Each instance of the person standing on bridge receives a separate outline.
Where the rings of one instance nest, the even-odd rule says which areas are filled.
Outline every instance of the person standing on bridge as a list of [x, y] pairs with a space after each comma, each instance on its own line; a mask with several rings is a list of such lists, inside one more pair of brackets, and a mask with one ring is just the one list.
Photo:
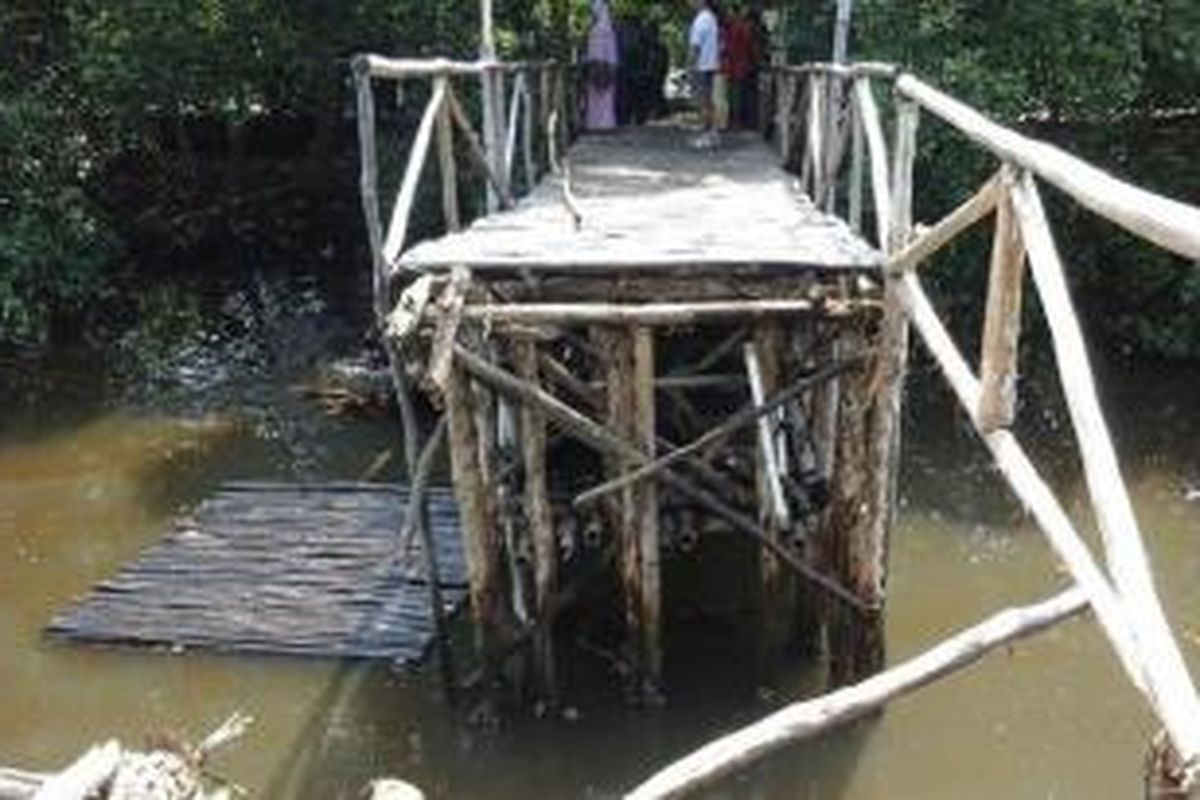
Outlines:
[[616, 111], [615, 106], [618, 64], [618, 46], [616, 33], [607, 0], [591, 0], [592, 22], [588, 32], [586, 63], [587, 94], [586, 99], [586, 129], [590, 131], [610, 130], [616, 127]]
[[715, 125], [714, 102], [714, 88], [715, 78], [720, 66], [720, 28], [710, 0], [691, 0], [695, 13], [689, 32], [689, 63], [692, 73], [693, 87], [701, 115], [702, 132], [692, 145], [701, 148], [716, 147], [719, 141]]

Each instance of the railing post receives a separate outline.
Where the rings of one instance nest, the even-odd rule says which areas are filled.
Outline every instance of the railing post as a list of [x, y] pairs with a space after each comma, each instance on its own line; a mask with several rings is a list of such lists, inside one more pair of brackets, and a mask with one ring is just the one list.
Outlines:
[[1025, 252], [1011, 207], [1011, 189], [1014, 177], [1013, 171], [1007, 165], [1001, 172], [1000, 193], [996, 208], [996, 218], [980, 359], [981, 394], [979, 407], [976, 413], [979, 427], [984, 433], [1011, 426], [1015, 418], [1018, 347], [1021, 328], [1022, 302], [1022, 284], [1025, 272]]

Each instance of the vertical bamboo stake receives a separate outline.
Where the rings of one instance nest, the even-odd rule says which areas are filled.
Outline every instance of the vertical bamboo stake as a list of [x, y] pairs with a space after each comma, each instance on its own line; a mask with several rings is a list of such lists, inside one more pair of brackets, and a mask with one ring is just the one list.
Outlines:
[[[439, 168], [442, 182], [442, 201], [444, 222], [448, 230], [457, 231], [461, 229], [461, 216], [458, 193], [458, 183], [453, 140], [453, 125], [449, 103], [445, 101], [440, 108], [437, 123], [437, 129]], [[435, 76], [435, 86], [440, 82], [449, 82], [445, 75]], [[448, 84], [445, 91], [449, 90]]]
[[521, 102], [524, 111], [521, 137], [526, 189], [532, 191], [538, 178], [534, 152], [533, 125], [535, 120], [533, 94], [530, 88], [528, 73], [523, 73]]
[[[656, 481], [642, 481], [636, 487], [638, 534], [639, 579], [640, 599], [641, 648], [645, 677], [656, 686], [661, 685], [663, 657], [661, 635], [661, 598], [658, 487]], [[633, 330], [633, 402], [637, 444], [650, 459], [654, 457], [656, 444], [655, 371], [655, 354], [653, 328], [639, 327]]]
[[1011, 425], [1015, 418], [1018, 349], [1022, 314], [1022, 283], [1025, 271], [1025, 252], [1012, 211], [1010, 193], [1013, 175], [1006, 167], [1002, 176], [1002, 188], [997, 207], [986, 310], [980, 360], [980, 376], [982, 391], [977, 416], [979, 427], [986, 433]]
[[[541, 624], [535, 640], [535, 660], [537, 665], [539, 689], [552, 703], [557, 697], [557, 674], [552, 625], [549, 620], [551, 602], [558, 585], [557, 547], [547, 481], [547, 440], [545, 415], [538, 407], [526, 403], [521, 406], [521, 426], [525, 490], [525, 512], [533, 546], [534, 562], [536, 616]], [[518, 374], [533, 385], [540, 385], [538, 352], [535, 340], [523, 338], [515, 342]]]

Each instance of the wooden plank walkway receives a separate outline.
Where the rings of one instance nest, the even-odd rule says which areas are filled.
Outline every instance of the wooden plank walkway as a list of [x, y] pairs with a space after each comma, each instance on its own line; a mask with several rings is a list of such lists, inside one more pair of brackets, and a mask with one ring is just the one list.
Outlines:
[[[136, 645], [198, 647], [229, 652], [388, 659], [410, 665], [423, 657], [434, 633], [419, 548], [407, 559], [398, 559], [398, 540], [408, 496], [406, 488], [360, 483], [307, 484], [231, 483], [200, 505], [190, 519], [178, 520], [172, 532], [74, 606], [51, 621], [46, 631], [52, 636], [73, 640]], [[436, 539], [445, 602], [459, 606], [465, 597], [466, 572], [456, 506], [450, 489], [438, 488], [429, 491], [430, 522]]]
[[727, 135], [719, 149], [704, 152], [689, 147], [689, 132], [673, 126], [652, 126], [583, 137], [570, 151], [572, 189], [584, 218], [580, 230], [575, 229], [557, 179], [544, 180], [512, 210], [479, 219], [465, 231], [416, 245], [400, 257], [401, 265], [422, 271], [441, 271], [458, 264], [468, 264], [477, 275], [493, 272], [587, 273], [623, 270], [660, 274], [706, 272], [748, 274], [804, 269], [878, 269], [883, 257], [835, 217], [819, 212], [797, 187], [797, 180], [778, 167], [778, 157], [753, 133]]

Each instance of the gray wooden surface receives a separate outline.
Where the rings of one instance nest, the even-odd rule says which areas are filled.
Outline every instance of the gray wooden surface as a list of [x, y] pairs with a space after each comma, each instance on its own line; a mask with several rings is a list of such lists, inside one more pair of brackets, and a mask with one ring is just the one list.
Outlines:
[[632, 128], [611, 134], [584, 136], [571, 151], [572, 187], [584, 217], [581, 229], [575, 230], [557, 179], [550, 176], [512, 210], [483, 217], [464, 231], [416, 245], [400, 257], [403, 267], [437, 272], [464, 263], [480, 274], [522, 268], [537, 272], [694, 272], [708, 270], [751, 272], [805, 268], [877, 270], [882, 256], [837, 219], [819, 212], [795, 187], [796, 179], [779, 169], [776, 156], [755, 133], [729, 134], [717, 150], [701, 151], [689, 147], [690, 133], [678, 127]]
[[[246, 483], [225, 485], [163, 539], [50, 623], [47, 634], [64, 639], [136, 645], [198, 647], [223, 651], [334, 657], [380, 658], [409, 664], [420, 659], [432, 639], [433, 629], [419, 550], [407, 559], [398, 559], [398, 538], [408, 494], [403, 487], [350, 483], [307, 485]], [[446, 602], [460, 604], [465, 596], [466, 574], [453, 495], [447, 488], [429, 491], [430, 522], [436, 539]]]

